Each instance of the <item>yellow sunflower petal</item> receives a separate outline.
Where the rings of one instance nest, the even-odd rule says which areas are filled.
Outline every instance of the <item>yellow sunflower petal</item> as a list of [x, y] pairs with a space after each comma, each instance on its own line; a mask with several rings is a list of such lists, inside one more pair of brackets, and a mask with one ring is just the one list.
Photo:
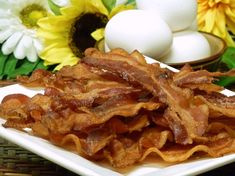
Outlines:
[[226, 26], [226, 20], [224, 12], [222, 8], [218, 8], [216, 12], [216, 16], [215, 17], [216, 21], [215, 24], [218, 29], [218, 32], [220, 33], [216, 34], [223, 38], [226, 36], [226, 31], [227, 33]]
[[62, 62], [58, 65], [56, 66], [55, 70], [59, 70], [64, 66], [68, 65], [72, 66], [78, 63], [79, 59], [79, 58], [72, 56], [68, 56], [66, 57], [65, 57], [63, 62]]
[[82, 0], [85, 1], [86, 5], [85, 12], [98, 12], [103, 14], [107, 16], [108, 16], [108, 11], [102, 2], [102, 0]]
[[210, 11], [209, 9], [205, 15], [205, 27], [204, 25], [203, 30], [207, 32], [211, 32], [215, 24], [215, 22], [216, 10], [214, 9], [210, 9]]
[[92, 37], [97, 41], [102, 40], [100, 39], [104, 38], [104, 28], [100, 28], [98, 29], [92, 33], [91, 34]]
[[37, 36], [38, 36], [45, 39], [53, 40], [57, 39], [61, 37], [61, 34], [57, 32], [54, 32], [54, 33], [39, 29], [37, 32]]
[[52, 43], [47, 45], [47, 47], [45, 47], [43, 51], [42, 50], [41, 55], [45, 55], [46, 53], [51, 51], [54, 52], [53, 49], [62, 48], [67, 48], [67, 47], [66, 43], [62, 42], [54, 42]]
[[225, 38], [226, 43], [227, 41], [228, 46], [235, 47], [235, 43], [231, 36], [230, 36], [228, 32], [225, 34], [227, 34]]
[[65, 15], [71, 18], [75, 18], [81, 14], [84, 10], [84, 6], [83, 8], [84, 5], [80, 4], [82, 5], [72, 6], [61, 8], [61, 10], [60, 10], [62, 15]]
[[38, 22], [39, 27], [45, 30], [47, 30], [55, 32], [62, 32], [67, 30], [70, 26], [72, 22], [72, 20], [64, 17], [65, 16], [54, 16], [52, 17], [48, 17], [40, 19]]
[[234, 35], [235, 33], [235, 23], [229, 19], [227, 19], [227, 23], [228, 27], [231, 31]]
[[[229, 19], [235, 23], [235, 6], [232, 10], [230, 7], [226, 7], [225, 9], [225, 13], [226, 13], [228, 19]], [[234, 3], [235, 3], [235, 2], [234, 1]]]
[[42, 59], [47, 61], [51, 63], [58, 64], [64, 62], [64, 58], [73, 56], [73, 54], [70, 50], [69, 48], [55, 48], [50, 50], [49, 50], [46, 52], [42, 52], [40, 55]]

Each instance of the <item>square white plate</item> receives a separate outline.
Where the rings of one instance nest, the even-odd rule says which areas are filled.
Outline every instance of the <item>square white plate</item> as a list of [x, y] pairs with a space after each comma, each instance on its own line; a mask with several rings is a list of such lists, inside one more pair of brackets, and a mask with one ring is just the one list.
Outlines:
[[[98, 176], [118, 176], [122, 175], [133, 176], [169, 176], [169, 175], [173, 176], [195, 175], [235, 161], [235, 154], [232, 154], [217, 158], [210, 158], [192, 159], [184, 163], [168, 165], [161, 162], [156, 161], [152, 160], [141, 163], [135, 167], [129, 168], [126, 170], [115, 170], [107, 165], [100, 163], [96, 163], [88, 160], [74, 153], [70, 152], [58, 147], [53, 145], [45, 140], [14, 129], [6, 128], [2, 127], [2, 124], [6, 121], [0, 117], [0, 136], [30, 151], [63, 167], [76, 173], [81, 175]], [[22, 86], [16, 84], [16, 85], [7, 86], [7, 87], [0, 88], [0, 102], [3, 97], [9, 94], [16, 93], [22, 93], [29, 96], [33, 96], [37, 93], [43, 91], [37, 90], [29, 89]], [[234, 92], [229, 91], [228, 89], [223, 92], [228, 95], [234, 95]]]

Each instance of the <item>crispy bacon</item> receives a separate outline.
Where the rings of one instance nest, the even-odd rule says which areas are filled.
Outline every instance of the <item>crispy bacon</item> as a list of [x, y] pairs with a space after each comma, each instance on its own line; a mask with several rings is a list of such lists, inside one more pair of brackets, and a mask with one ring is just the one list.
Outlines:
[[130, 83], [134, 84], [138, 83], [151, 92], [155, 95], [159, 95], [159, 89], [158, 85], [155, 81], [154, 83], [155, 78], [153, 70], [153, 67], [152, 67], [146, 63], [145, 64], [141, 63], [141, 64], [136, 61], [133, 57], [129, 56], [125, 56], [118, 54], [105, 54], [101, 53], [96, 50], [92, 49], [88, 50], [86, 50], [86, 56], [82, 59], [82, 63], [101, 69], [106, 70], [114, 74], [118, 75], [125, 80]]
[[[207, 118], [208, 114], [206, 106], [194, 106], [190, 100], [193, 96], [188, 94], [189, 90], [182, 90], [173, 85], [173, 82], [169, 85], [167, 76], [165, 72], [160, 72], [157, 75], [152, 66], [142, 62], [138, 64], [137, 60], [132, 59], [128, 57], [121, 55], [117, 55], [113, 54], [110, 58], [108, 53], [107, 55], [101, 53], [96, 50], [90, 49], [92, 50], [87, 50], [85, 59], [83, 57], [83, 63], [96, 67], [100, 69], [104, 69], [112, 72], [119, 75], [128, 82], [137, 82], [156, 96], [165, 103], [166, 103], [171, 107], [171, 111], [175, 113], [175, 117], [178, 116], [178, 121], [183, 125], [177, 126], [171, 126], [173, 131], [177, 132], [177, 135], [175, 132], [176, 141], [183, 144], [192, 143], [192, 139], [203, 134], [206, 128], [207, 124]], [[184, 140], [179, 140], [176, 138], [182, 134], [178, 133], [180, 126], [182, 129], [182, 131], [187, 131], [188, 135], [184, 135]]]
[[173, 76], [173, 80], [177, 85], [182, 86], [185, 84], [202, 84], [206, 83], [211, 84], [215, 79], [215, 77], [226, 76], [235, 76], [235, 70], [231, 70], [225, 73], [217, 72], [210, 72], [206, 70], [201, 70], [193, 71], [191, 67], [190, 66], [186, 64], [180, 71]]
[[151, 154], [157, 155], [165, 161], [170, 162], [179, 162], [187, 160], [190, 156], [204, 153], [213, 157], [221, 156], [227, 153], [235, 152], [235, 120], [235, 97], [227, 97], [218, 92], [223, 88], [213, 84], [213, 80], [222, 75], [234, 75], [234, 71], [223, 73], [211, 73], [205, 70], [193, 71], [191, 67], [187, 65], [177, 73], [165, 68], [161, 68], [159, 64], [147, 64], [143, 56], [137, 50], [130, 54], [121, 49], [115, 49], [108, 53], [103, 53], [95, 49], [87, 49], [81, 63], [74, 66], [67, 66], [55, 73], [39, 70], [34, 72], [31, 77], [18, 77], [19, 82], [27, 86], [41, 86], [45, 89], [44, 94], [37, 94], [31, 98], [21, 94], [8, 95], [3, 100], [0, 106], [0, 115], [7, 119], [3, 127], [20, 129], [31, 128], [33, 134], [48, 140], [54, 144], [76, 152], [85, 157], [92, 160], [106, 159], [115, 167], [125, 167], [141, 161]]
[[44, 87], [45, 85], [45, 83], [46, 79], [52, 75], [52, 73], [48, 71], [41, 69], [37, 69], [39, 70], [35, 70], [30, 77], [26, 76], [19, 76], [17, 77], [17, 81], [21, 82], [23, 84], [28, 87]]
[[232, 96], [228, 97], [222, 94], [214, 92], [215, 93], [207, 94], [203, 94], [200, 96], [197, 97], [203, 101], [203, 102], [207, 104], [211, 112], [213, 112], [217, 114], [216, 116], [225, 116], [235, 118], [235, 96]]

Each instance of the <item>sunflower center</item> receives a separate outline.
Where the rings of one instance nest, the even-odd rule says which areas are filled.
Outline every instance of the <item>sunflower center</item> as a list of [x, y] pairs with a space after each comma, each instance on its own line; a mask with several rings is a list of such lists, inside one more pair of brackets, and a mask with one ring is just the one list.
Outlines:
[[107, 17], [104, 15], [98, 13], [92, 14], [94, 13], [85, 13], [77, 18], [71, 28], [70, 33], [70, 47], [75, 55], [79, 57], [82, 57], [85, 50], [86, 49], [90, 47], [94, 47], [96, 43], [96, 41], [91, 35], [91, 33], [100, 28], [105, 27], [105, 26], [108, 21]]
[[37, 4], [33, 4], [31, 5], [30, 5], [21, 10], [20, 15], [20, 19], [21, 17], [22, 22], [26, 27], [31, 28], [38, 27], [37, 22], [39, 19], [47, 16], [47, 12], [46, 9], [41, 6]]

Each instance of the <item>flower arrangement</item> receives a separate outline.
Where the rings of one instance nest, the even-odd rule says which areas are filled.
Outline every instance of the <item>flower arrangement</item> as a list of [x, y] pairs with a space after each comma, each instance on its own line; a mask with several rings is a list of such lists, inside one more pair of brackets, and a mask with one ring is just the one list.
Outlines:
[[[225, 66], [225, 68], [230, 69], [235, 68], [235, 13], [235, 0], [207, 0], [209, 1], [201, 0], [197, 0], [198, 4], [198, 29], [207, 32], [212, 33], [220, 37], [226, 41], [228, 47], [227, 49], [221, 58], [221, 62], [223, 65], [223, 70]], [[235, 78], [233, 77], [222, 77], [218, 83], [219, 84], [223, 86], [227, 86], [231, 85], [235, 83]], [[218, 69], [217, 67], [214, 69]]]
[[66, 65], [75, 65], [83, 55], [83, 51], [89, 47], [94, 47], [99, 39], [103, 38], [103, 29], [110, 18], [117, 13], [121, 11], [134, 8], [133, 1], [131, 0], [127, 1], [101, 0], [43, 0], [39, 1], [35, 0], [0, 0], [1, 5], [0, 10], [0, 42], [1, 46], [0, 57], [0, 79], [13, 79], [18, 75], [28, 75], [34, 70], [39, 68], [57, 70]]
[[[113, 16], [121, 11], [135, 8], [135, 0], [40, 0], [0, 0], [1, 5], [0, 12], [0, 79], [14, 79], [18, 75], [29, 75], [34, 70], [39, 68], [51, 70], [59, 70], [65, 65], [73, 65], [79, 62], [80, 58], [83, 57], [83, 53], [86, 48], [97, 46], [104, 36], [104, 28], [107, 23]], [[235, 28], [235, 0], [197, 0], [198, 6], [198, 26], [199, 30], [212, 33], [224, 39], [229, 47], [222, 57], [221, 61], [230, 69], [235, 67], [235, 44], [234, 40]], [[220, 84], [227, 85], [235, 82], [235, 78], [229, 78], [229, 80], [221, 81]]]

